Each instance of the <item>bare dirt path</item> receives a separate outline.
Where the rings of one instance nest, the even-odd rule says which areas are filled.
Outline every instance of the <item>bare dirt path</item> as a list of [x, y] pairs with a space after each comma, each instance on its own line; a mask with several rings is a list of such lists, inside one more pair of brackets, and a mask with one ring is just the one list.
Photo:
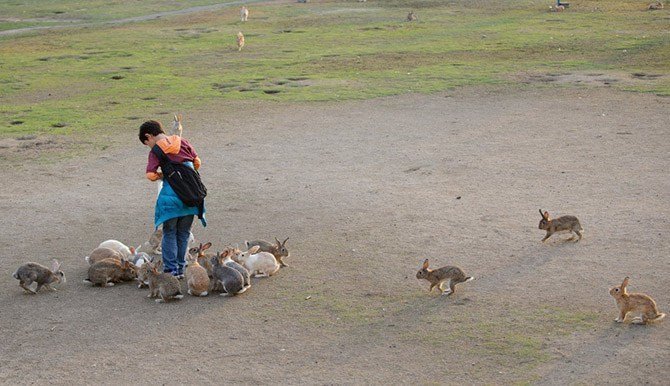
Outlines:
[[[147, 292], [129, 284], [106, 289], [90, 288], [81, 282], [87, 273], [83, 256], [104, 239], [114, 238], [139, 245], [150, 235], [155, 187], [142, 176], [148, 151], [136, 139], [135, 128], [128, 128], [124, 140], [101, 153], [51, 164], [28, 163], [2, 169], [0, 250], [1, 326], [6, 335], [0, 349], [0, 383], [186, 383], [507, 383], [529, 381], [549, 384], [582, 383], [663, 383], [670, 375], [670, 337], [667, 322], [647, 327], [614, 324], [616, 305], [606, 290], [629, 274], [632, 290], [652, 294], [663, 311], [670, 312], [669, 278], [670, 140], [666, 117], [670, 99], [601, 89], [561, 89], [528, 91], [471, 89], [429, 96], [411, 95], [367, 101], [304, 105], [242, 104], [185, 112], [185, 134], [199, 150], [210, 195], [207, 201], [209, 228], [195, 227], [196, 238], [221, 246], [253, 238], [290, 237], [290, 266], [271, 278], [255, 280], [250, 291], [236, 298], [188, 298], [172, 304], [158, 305], [145, 297]], [[47, 262], [52, 256], [61, 259], [69, 280], [57, 293], [24, 294], [10, 274], [25, 260]], [[427, 293], [428, 285], [413, 277], [425, 257], [438, 265], [455, 264], [477, 278], [447, 298]], [[581, 243], [566, 243], [560, 235], [541, 245], [538, 208], [579, 217], [586, 231]]]

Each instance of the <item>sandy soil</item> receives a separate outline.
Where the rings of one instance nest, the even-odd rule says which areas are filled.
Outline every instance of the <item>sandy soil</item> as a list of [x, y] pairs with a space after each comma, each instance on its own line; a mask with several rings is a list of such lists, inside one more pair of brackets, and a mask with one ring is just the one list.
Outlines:
[[[629, 274], [631, 290], [651, 293], [662, 311], [670, 311], [669, 221], [670, 197], [669, 98], [599, 89], [488, 91], [473, 89], [429, 96], [411, 95], [367, 101], [303, 105], [248, 104], [185, 112], [185, 133], [203, 157], [202, 173], [211, 193], [207, 200], [209, 228], [194, 227], [197, 239], [221, 245], [256, 238], [290, 237], [290, 266], [271, 278], [254, 280], [252, 288], [240, 297], [187, 298], [167, 305], [156, 304], [132, 284], [93, 289], [82, 282], [88, 268], [82, 257], [103, 240], [113, 238], [136, 245], [146, 240], [151, 230], [155, 187], [143, 175], [148, 150], [136, 140], [136, 128], [128, 127], [125, 142], [85, 157], [51, 163], [29, 163], [2, 167], [0, 254], [0, 300], [3, 305], [0, 383], [308, 383], [312, 384], [407, 383], [507, 383], [528, 381], [546, 384], [666, 382], [670, 374], [670, 321], [644, 327], [616, 324], [617, 308], [607, 291]], [[10, 274], [25, 261], [47, 262], [53, 257], [61, 259], [69, 281], [55, 293], [24, 294]], [[424, 258], [430, 258], [435, 266], [455, 264], [477, 280], [460, 286], [450, 298], [427, 292], [428, 284], [414, 277]], [[581, 243], [565, 242], [561, 235], [542, 244], [538, 208], [579, 217], [586, 232]]]

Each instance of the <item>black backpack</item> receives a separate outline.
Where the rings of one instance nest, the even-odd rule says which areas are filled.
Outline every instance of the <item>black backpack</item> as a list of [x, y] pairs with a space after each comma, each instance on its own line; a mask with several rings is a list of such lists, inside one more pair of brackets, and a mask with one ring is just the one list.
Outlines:
[[202, 218], [204, 210], [204, 199], [207, 194], [207, 190], [205, 186], [202, 182], [199, 174], [195, 169], [181, 163], [171, 161], [158, 145], [154, 145], [152, 151], [158, 157], [162, 171], [164, 182], [168, 183], [180, 199], [186, 206], [193, 207], [198, 207], [199, 211], [198, 218]]

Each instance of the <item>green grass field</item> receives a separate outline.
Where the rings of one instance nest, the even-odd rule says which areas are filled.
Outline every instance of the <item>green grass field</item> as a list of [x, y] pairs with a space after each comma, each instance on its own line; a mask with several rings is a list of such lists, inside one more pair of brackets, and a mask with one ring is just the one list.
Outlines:
[[[645, 1], [573, 1], [569, 9], [561, 13], [549, 13], [550, 1], [367, 1], [313, 1], [307, 4], [288, 3], [251, 5], [250, 22], [239, 22], [238, 5], [133, 23], [105, 24], [112, 20], [217, 3], [213, 1], [142, 1], [120, 0], [111, 2], [75, 0], [63, 1], [14, 0], [0, 4], [0, 31], [31, 26], [88, 23], [86, 27], [71, 27], [0, 36], [0, 129], [4, 137], [38, 134], [84, 134], [93, 129], [112, 133], [122, 127], [133, 129], [150, 116], [164, 119], [172, 113], [214, 103], [238, 100], [260, 100], [304, 102], [371, 98], [410, 92], [431, 93], [469, 85], [516, 85], [520, 74], [556, 74], [582, 72], [640, 74], [654, 81], [613, 84], [612, 88], [670, 96], [670, 14], [666, 11], [647, 12]], [[235, 41], [237, 30], [246, 33], [246, 47], [238, 53]], [[415, 10], [420, 20], [413, 22], [404, 21], [409, 10]]]

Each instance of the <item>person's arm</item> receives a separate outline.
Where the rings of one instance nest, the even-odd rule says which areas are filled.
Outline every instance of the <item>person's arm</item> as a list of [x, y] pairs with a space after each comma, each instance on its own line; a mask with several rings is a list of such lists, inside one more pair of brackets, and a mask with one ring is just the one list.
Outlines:
[[156, 155], [152, 152], [149, 153], [146, 171], [146, 177], [151, 181], [156, 181], [162, 178], [162, 173], [158, 171], [160, 164], [158, 159]]

